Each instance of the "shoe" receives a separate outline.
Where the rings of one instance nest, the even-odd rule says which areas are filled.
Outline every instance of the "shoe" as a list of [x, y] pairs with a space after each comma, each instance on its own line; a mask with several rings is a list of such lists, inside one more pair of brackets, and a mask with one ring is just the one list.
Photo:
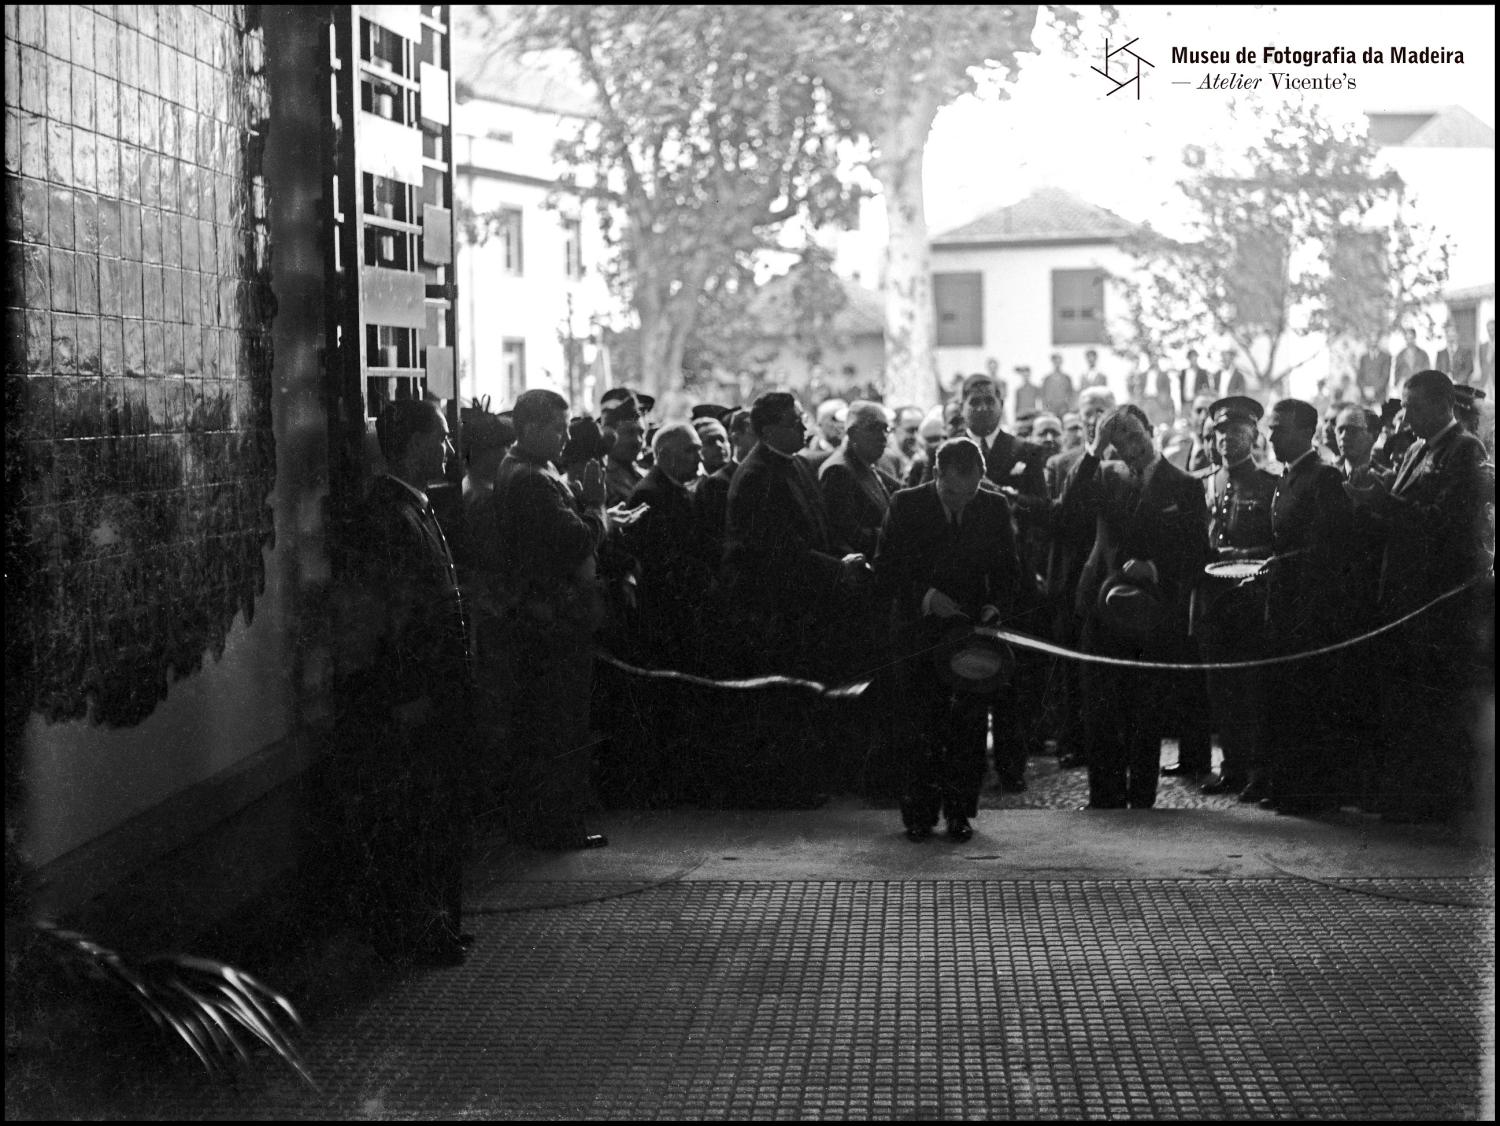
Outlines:
[[928, 839], [931, 835], [931, 827], [923, 826], [910, 826], [905, 831], [906, 838], [915, 843], [919, 843]]
[[1275, 810], [1279, 803], [1274, 797], [1269, 795], [1260, 798], [1257, 803], [1260, 808], [1268, 810]]
[[1187, 768], [1179, 764], [1174, 766], [1160, 768], [1160, 775], [1166, 777], [1191, 777], [1199, 775], [1205, 772], [1195, 769]]
[[1058, 756], [1058, 765], [1059, 769], [1075, 769], [1087, 766], [1086, 760], [1079, 754], [1075, 752], [1068, 752]]
[[1244, 789], [1246, 784], [1242, 780], [1226, 777], [1222, 775], [1215, 775], [1200, 786], [1200, 792], [1207, 795], [1213, 795], [1231, 793], [1238, 793]]
[[972, 838], [973, 834], [972, 826], [965, 817], [949, 818], [946, 831], [949, 838], [959, 843], [966, 842]]
[[1009, 793], [1022, 793], [1027, 791], [1027, 784], [1022, 774], [1015, 772], [1004, 772], [999, 775], [998, 785], [1000, 790]]

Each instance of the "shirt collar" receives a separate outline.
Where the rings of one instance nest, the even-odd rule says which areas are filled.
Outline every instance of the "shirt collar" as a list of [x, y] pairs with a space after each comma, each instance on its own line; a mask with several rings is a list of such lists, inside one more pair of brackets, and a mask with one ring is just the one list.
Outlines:
[[1309, 457], [1317, 461], [1317, 446], [1312, 446], [1302, 455], [1286, 466], [1284, 474], [1288, 475], [1298, 466], [1309, 460]]

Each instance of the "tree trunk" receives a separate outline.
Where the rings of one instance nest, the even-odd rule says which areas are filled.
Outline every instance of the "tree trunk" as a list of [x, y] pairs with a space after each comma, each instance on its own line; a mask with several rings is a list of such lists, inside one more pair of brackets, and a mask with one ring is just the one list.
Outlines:
[[[640, 383], [637, 389], [657, 399], [670, 387], [675, 385], [671, 377], [674, 334], [666, 313], [653, 304], [649, 305], [638, 304], [640, 363]], [[681, 348], [676, 348], [678, 365], [680, 366]]]
[[872, 165], [872, 172], [880, 182], [887, 208], [888, 230], [885, 277], [885, 398], [892, 405], [914, 404], [926, 408], [938, 402], [939, 387], [935, 358], [935, 315], [931, 284], [930, 256], [922, 175], [926, 138], [936, 111], [925, 104], [931, 99], [923, 91], [910, 111], [886, 130], [879, 147], [881, 155]]

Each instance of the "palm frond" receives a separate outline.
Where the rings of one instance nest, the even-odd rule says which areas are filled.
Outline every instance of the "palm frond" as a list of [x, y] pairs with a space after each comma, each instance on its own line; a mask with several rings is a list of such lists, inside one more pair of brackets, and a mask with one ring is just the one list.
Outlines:
[[268, 1048], [314, 1090], [319, 1087], [307, 1069], [291, 1036], [303, 1026], [295, 1009], [286, 998], [251, 975], [223, 962], [185, 954], [167, 954], [132, 960], [75, 931], [65, 929], [45, 920], [31, 921], [37, 932], [48, 939], [52, 954], [82, 971], [87, 979], [132, 1000], [158, 1028], [181, 1041], [212, 1075], [222, 1073], [230, 1063], [250, 1060], [245, 1032]]

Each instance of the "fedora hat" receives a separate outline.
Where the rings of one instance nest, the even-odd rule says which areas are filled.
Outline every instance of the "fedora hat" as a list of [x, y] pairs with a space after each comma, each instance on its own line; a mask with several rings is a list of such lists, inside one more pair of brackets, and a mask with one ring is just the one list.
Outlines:
[[1015, 662], [1009, 646], [994, 637], [987, 631], [966, 620], [946, 629], [933, 655], [939, 679], [949, 687], [957, 691], [976, 693], [990, 693], [1010, 682]]
[[1135, 581], [1117, 573], [1108, 578], [1101, 586], [1097, 601], [1097, 608], [1101, 621], [1116, 632], [1133, 638], [1142, 639], [1152, 633], [1166, 619], [1168, 607], [1157, 584], [1147, 581]]

